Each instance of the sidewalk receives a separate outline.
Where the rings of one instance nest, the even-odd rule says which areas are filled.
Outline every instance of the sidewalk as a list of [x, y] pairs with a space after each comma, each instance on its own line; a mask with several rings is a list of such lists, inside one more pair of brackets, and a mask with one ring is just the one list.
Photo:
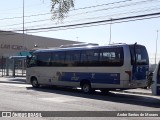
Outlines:
[[0, 83], [9, 83], [22, 84], [26, 84], [26, 77], [0, 77]]
[[135, 89], [124, 90], [121, 92], [128, 93], [137, 94], [148, 95], [152, 95], [152, 93], [151, 89], [146, 89], [139, 88]]
[[[4, 83], [19, 84], [28, 84], [26, 82], [26, 78], [24, 77], [14, 77], [16, 78], [12, 77], [0, 77], [0, 83]], [[128, 93], [137, 94], [148, 95], [152, 95], [151, 89], [144, 89], [139, 88], [135, 89], [132, 89], [120, 91], [117, 92]]]

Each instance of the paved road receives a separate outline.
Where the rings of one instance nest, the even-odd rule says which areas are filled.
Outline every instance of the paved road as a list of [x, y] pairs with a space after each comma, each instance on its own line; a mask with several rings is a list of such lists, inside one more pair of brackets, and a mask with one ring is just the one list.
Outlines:
[[[74, 89], [51, 87], [44, 87], [36, 89], [32, 88], [31, 85], [23, 84], [23, 80], [19, 82], [13, 79], [12, 82], [0, 82], [0, 111], [145, 111], [159, 111], [160, 109], [160, 97], [153, 96], [149, 95], [142, 95], [117, 92], [112, 92], [106, 95], [102, 94], [98, 91], [93, 94], [89, 95], [83, 94], [80, 90]], [[131, 120], [138, 119], [151, 119], [151, 118], [136, 118], [130, 117], [129, 119], [133, 119]], [[77, 118], [80, 119], [87, 119], [92, 120], [98, 118]], [[127, 120], [128, 118], [126, 117], [116, 118], [119, 120], [119, 119], [123, 119]], [[57, 119], [70, 119], [68, 118], [54, 118]], [[52, 119], [50, 118], [40, 118], [43, 119]], [[152, 119], [156, 119], [159, 120], [159, 118], [152, 118]], [[108, 119], [116, 119], [112, 117]], [[101, 117], [101, 119], [107, 119], [102, 117]], [[72, 119], [76, 119], [74, 118], [69, 118]], [[38, 120], [40, 120], [39, 117]]]

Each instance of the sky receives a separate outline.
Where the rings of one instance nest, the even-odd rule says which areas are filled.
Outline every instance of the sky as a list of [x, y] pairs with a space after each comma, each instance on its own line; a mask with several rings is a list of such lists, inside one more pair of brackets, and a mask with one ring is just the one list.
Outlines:
[[[105, 45], [109, 44], [110, 39], [112, 43], [124, 43], [131, 44], [136, 42], [139, 44], [145, 45], [149, 54], [150, 63], [155, 63], [156, 41], [157, 39], [157, 62], [160, 58], [160, 36], [159, 38], [160, 30], [160, 17], [149, 19], [140, 20], [124, 22], [116, 23], [112, 22], [108, 22], [102, 25], [96, 24], [96, 26], [91, 25], [90, 27], [86, 27], [67, 29], [69, 28], [58, 29], [54, 29], [35, 31], [31, 31], [28, 29], [32, 29], [62, 26], [91, 22], [104, 20], [108, 20], [125, 17], [139, 15], [155, 13], [160, 12], [160, 0], [75, 0], [75, 6], [71, 10], [66, 16], [66, 18], [62, 21], [52, 20], [52, 15], [50, 11], [51, 9], [51, 0], [24, 0], [24, 25], [25, 29], [25, 33], [28, 34], [47, 37], [76, 41], [93, 43], [97, 43], [101, 45]], [[23, 0], [5, 0], [1, 1], [0, 8], [0, 29], [5, 30], [14, 31], [23, 29]]]

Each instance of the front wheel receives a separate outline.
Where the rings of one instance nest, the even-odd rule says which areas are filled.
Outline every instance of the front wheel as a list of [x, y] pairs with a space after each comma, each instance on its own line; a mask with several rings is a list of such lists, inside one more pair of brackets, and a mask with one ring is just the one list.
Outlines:
[[39, 84], [36, 78], [32, 78], [31, 83], [34, 88], [38, 88], [39, 86]]
[[86, 82], [87, 83], [83, 83], [81, 87], [83, 92], [86, 93], [91, 93], [92, 90], [91, 85], [90, 83]]

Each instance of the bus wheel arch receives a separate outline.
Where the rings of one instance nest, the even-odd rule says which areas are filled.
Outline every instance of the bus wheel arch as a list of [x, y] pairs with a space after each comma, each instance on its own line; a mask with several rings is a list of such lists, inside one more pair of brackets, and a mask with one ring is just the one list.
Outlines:
[[91, 93], [92, 91], [91, 82], [88, 80], [82, 80], [80, 83], [81, 88], [84, 93]]
[[31, 83], [34, 88], [38, 88], [40, 86], [36, 77], [34, 76], [32, 76], [31, 79]]

